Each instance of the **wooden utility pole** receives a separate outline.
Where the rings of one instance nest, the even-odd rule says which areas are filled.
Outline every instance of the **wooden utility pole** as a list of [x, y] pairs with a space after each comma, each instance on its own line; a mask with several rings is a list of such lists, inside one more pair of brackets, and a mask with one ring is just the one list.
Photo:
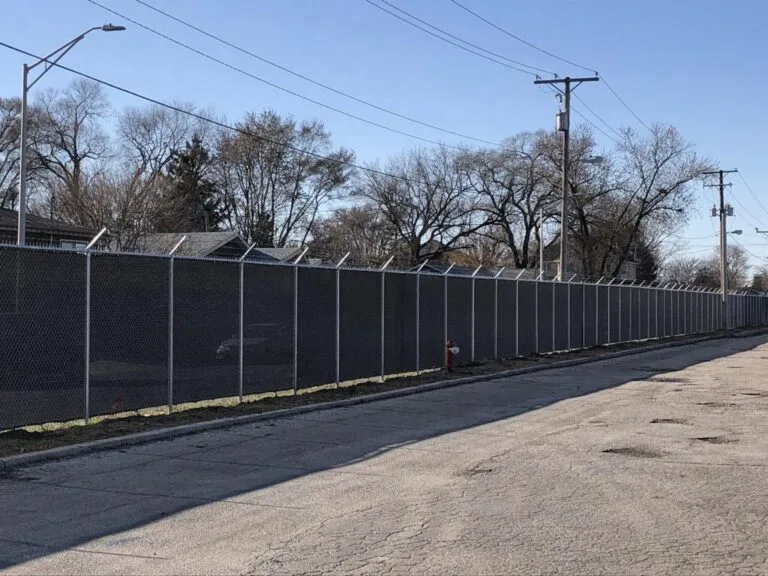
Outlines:
[[730, 312], [728, 308], [728, 289], [727, 240], [727, 229], [726, 222], [727, 216], [733, 216], [733, 210], [731, 206], [726, 206], [724, 198], [724, 190], [726, 186], [724, 182], [724, 175], [730, 173], [734, 173], [739, 170], [734, 169], [732, 170], [722, 170], [707, 172], [703, 174], [710, 175], [719, 175], [719, 184], [705, 186], [719, 189], [719, 210], [713, 207], [713, 216], [719, 215], [720, 221], [720, 256], [721, 294], [721, 321], [723, 330], [728, 330], [729, 326]]
[[[569, 176], [569, 141], [570, 119], [570, 100], [571, 92], [583, 82], [590, 82], [599, 81], [599, 77], [574, 78], [536, 79], [533, 84], [541, 84], [554, 85], [564, 95], [563, 110], [557, 117], [557, 130], [563, 133], [562, 178], [562, 196], [560, 242], [560, 268], [558, 280], [562, 282], [567, 275], [568, 269], [568, 198]], [[560, 88], [561, 83], [564, 87]]]

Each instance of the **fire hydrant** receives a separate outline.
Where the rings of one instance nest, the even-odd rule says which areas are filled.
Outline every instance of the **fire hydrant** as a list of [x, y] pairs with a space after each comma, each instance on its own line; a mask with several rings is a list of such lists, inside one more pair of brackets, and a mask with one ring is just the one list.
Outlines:
[[454, 366], [455, 357], [459, 352], [459, 348], [452, 339], [448, 339], [446, 346], [446, 367], [449, 372], [453, 372]]

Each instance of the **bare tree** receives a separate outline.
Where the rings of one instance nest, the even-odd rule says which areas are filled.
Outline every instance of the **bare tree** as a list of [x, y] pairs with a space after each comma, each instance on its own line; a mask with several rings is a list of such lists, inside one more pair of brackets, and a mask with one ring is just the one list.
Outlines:
[[17, 186], [19, 171], [19, 146], [20, 100], [0, 98], [0, 208], [14, 209], [18, 192]]
[[389, 161], [385, 172], [374, 169], [365, 174], [356, 193], [378, 207], [393, 229], [406, 254], [406, 263], [413, 264], [425, 259], [436, 259], [461, 247], [468, 237], [474, 234], [487, 224], [487, 220], [477, 212], [469, 194], [469, 185], [455, 153], [443, 147], [426, 150], [418, 149]]
[[662, 272], [662, 278], [667, 282], [671, 282], [676, 284], [693, 285], [696, 283], [701, 265], [701, 259], [689, 256], [682, 256], [671, 260], [664, 265]]
[[336, 261], [349, 252], [350, 256], [349, 262], [357, 264], [380, 265], [391, 256], [398, 257], [403, 251], [398, 244], [394, 229], [375, 206], [368, 205], [338, 209], [330, 216], [315, 222], [310, 231], [312, 237], [309, 243], [311, 255]]
[[555, 191], [551, 181], [546, 147], [541, 144], [548, 138], [546, 133], [524, 133], [506, 140], [500, 150], [482, 150], [461, 155], [459, 165], [468, 184], [477, 197], [477, 209], [492, 227], [485, 232], [491, 241], [497, 240], [500, 232], [509, 249], [516, 267], [527, 268], [536, 257], [532, 252], [533, 243], [539, 244], [542, 237], [540, 211], [548, 218], [553, 216], [556, 208]]
[[104, 163], [110, 155], [109, 138], [102, 124], [109, 111], [110, 107], [100, 85], [86, 80], [76, 80], [62, 91], [50, 90], [43, 93], [36, 103], [36, 121], [31, 124], [30, 137], [35, 158], [41, 167], [35, 175], [48, 191], [56, 193], [57, 214], [70, 222], [83, 226], [95, 228], [101, 224], [100, 219], [88, 200], [88, 188], [104, 169]]
[[319, 121], [296, 123], [293, 119], [281, 117], [273, 111], [266, 111], [258, 115], [248, 114], [243, 122], [238, 124], [239, 134], [221, 133], [218, 143], [218, 184], [225, 196], [225, 221], [248, 242], [256, 242], [264, 246], [284, 246], [290, 241], [305, 242], [311, 228], [322, 208], [343, 197], [352, 171], [348, 166], [354, 158], [353, 153], [344, 149], [333, 150], [329, 133]]
[[608, 273], [616, 276], [644, 228], [653, 225], [672, 226], [683, 221], [692, 202], [692, 182], [702, 177], [703, 173], [713, 168], [712, 162], [699, 156], [693, 149], [693, 145], [682, 138], [676, 129], [658, 124], [653, 126], [651, 136], [646, 138], [631, 129], [624, 130], [623, 139], [619, 146], [616, 169], [621, 173], [619, 192], [612, 195], [612, 213], [616, 226], [608, 241], [609, 249], [601, 260], [602, 274], [613, 258], [614, 262]]
[[[683, 284], [717, 288], [721, 287], [720, 256], [720, 248], [714, 247], [712, 253], [704, 258], [685, 256], [671, 260], [663, 268], [662, 277], [667, 281]], [[744, 248], [738, 245], [733, 245], [728, 247], [727, 264], [727, 269], [729, 289], [743, 288], [747, 286], [749, 269], [748, 256]]]

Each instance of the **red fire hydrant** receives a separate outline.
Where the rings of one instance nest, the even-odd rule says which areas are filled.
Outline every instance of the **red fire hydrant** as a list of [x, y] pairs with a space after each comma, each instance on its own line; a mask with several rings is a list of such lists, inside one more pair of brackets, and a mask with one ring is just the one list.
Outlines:
[[453, 371], [455, 363], [455, 357], [459, 352], [459, 348], [452, 339], [448, 339], [446, 346], [446, 367], [449, 372]]

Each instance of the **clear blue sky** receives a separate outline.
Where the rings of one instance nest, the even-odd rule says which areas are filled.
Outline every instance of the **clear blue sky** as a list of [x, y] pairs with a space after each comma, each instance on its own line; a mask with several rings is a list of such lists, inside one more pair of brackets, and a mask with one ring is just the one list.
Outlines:
[[[645, 122], [671, 123], [704, 154], [726, 168], [738, 167], [762, 204], [768, 209], [768, 170], [765, 163], [765, 134], [768, 130], [765, 56], [768, 52], [768, 4], [762, 0], [647, 0], [640, 2], [609, 0], [463, 0], [464, 4], [516, 34], [556, 54], [600, 71]], [[439, 41], [358, 0], [146, 0], [152, 4], [262, 56], [332, 86], [404, 114], [472, 136], [497, 141], [516, 132], [552, 127], [557, 106], [553, 97], [532, 84], [532, 78], [478, 58]], [[187, 101], [214, 108], [232, 120], [267, 107], [300, 118], [320, 118], [332, 132], [335, 143], [355, 149], [361, 162], [384, 158], [419, 142], [353, 120], [286, 94], [205, 59], [103, 11], [84, 0], [39, 0], [6, 3], [0, 26], [0, 39], [35, 53], [45, 54], [90, 26], [110, 21], [130, 26], [120, 34], [93, 33], [61, 63], [165, 101]], [[98, 0], [113, 9], [258, 76], [347, 111], [431, 139], [458, 142], [454, 138], [371, 109], [307, 83], [202, 36], [130, 0]], [[391, 0], [394, 4], [453, 33], [506, 56], [566, 75], [580, 73], [495, 31], [446, 0]], [[755, 227], [768, 228], [768, 212], [754, 199], [738, 176], [733, 174], [732, 200], [737, 214], [728, 226], [745, 230], [739, 241], [754, 253], [753, 264], [768, 256], [768, 238], [754, 234]], [[690, 253], [705, 251], [717, 243], [708, 209], [715, 198], [713, 190], [701, 190], [698, 212], [678, 235]], [[581, 86], [577, 93], [612, 126], [639, 125], [601, 82]], [[0, 48], [0, 95], [18, 95], [22, 57]], [[38, 87], [63, 86], [70, 80], [66, 72], [53, 70]], [[122, 94], [111, 95], [115, 107], [139, 103]], [[597, 141], [609, 147], [612, 142], [597, 132]]]

